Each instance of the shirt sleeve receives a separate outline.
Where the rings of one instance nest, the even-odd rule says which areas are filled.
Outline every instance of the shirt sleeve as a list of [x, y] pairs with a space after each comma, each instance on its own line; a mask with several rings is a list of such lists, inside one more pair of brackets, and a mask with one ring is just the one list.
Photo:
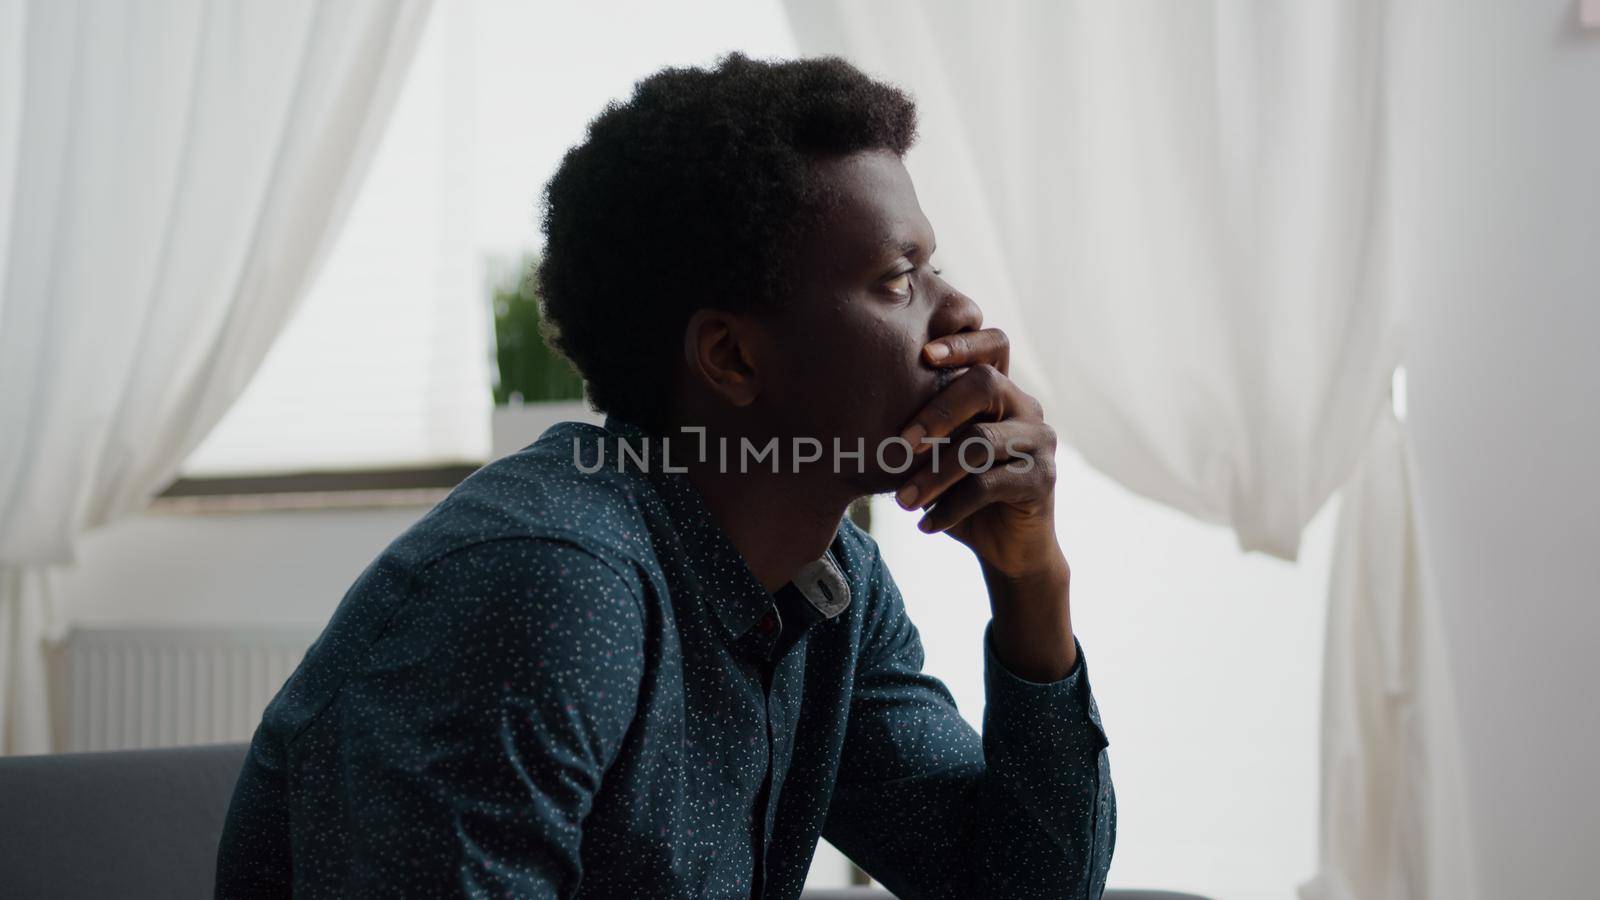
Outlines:
[[839, 775], [824, 828], [825, 837], [902, 900], [969, 897], [1020, 898], [1100, 898], [1114, 845], [1116, 818], [1105, 735], [1092, 694], [1082, 646], [1073, 670], [1058, 682], [1029, 682], [1006, 669], [994, 653], [991, 624], [982, 635], [986, 700], [981, 737], [960, 714], [946, 685], [923, 671], [924, 652], [916, 627], [907, 616], [901, 596], [879, 558], [875, 571]]
[[519, 538], [485, 542], [447, 555], [420, 572], [415, 591], [371, 653], [369, 664], [351, 680], [342, 749], [346, 785], [352, 796], [354, 883], [345, 886], [350, 895], [572, 897], [582, 876], [579, 853], [582, 822], [633, 718], [642, 672], [643, 622], [635, 584], [585, 548], [557, 540]]

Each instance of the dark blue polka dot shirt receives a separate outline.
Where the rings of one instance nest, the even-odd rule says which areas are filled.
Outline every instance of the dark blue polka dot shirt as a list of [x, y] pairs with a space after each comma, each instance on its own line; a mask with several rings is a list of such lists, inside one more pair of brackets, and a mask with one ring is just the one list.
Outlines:
[[946, 685], [924, 671], [921, 639], [871, 537], [846, 520], [825, 555], [775, 594], [757, 582], [683, 474], [617, 460], [618, 440], [643, 450], [645, 433], [612, 417], [605, 427], [562, 422], [526, 449], [479, 469], [375, 559], [352, 586], [306, 657], [266, 710], [235, 790], [218, 856], [218, 896], [630, 898], [798, 898], [819, 838], [826, 838], [901, 898], [1099, 898], [1114, 845], [1116, 816], [1106, 745], [1080, 647], [1074, 671], [1053, 684], [1025, 681], [999, 664], [988, 628], [981, 637], [987, 699], [981, 736], [962, 718]]

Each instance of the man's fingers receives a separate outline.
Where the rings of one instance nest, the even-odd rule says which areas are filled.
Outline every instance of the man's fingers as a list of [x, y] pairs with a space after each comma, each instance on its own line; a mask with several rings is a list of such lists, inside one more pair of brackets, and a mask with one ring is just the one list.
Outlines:
[[977, 364], [956, 378], [918, 413], [902, 432], [901, 437], [910, 444], [914, 453], [920, 455], [932, 446], [928, 440], [948, 437], [973, 418], [996, 420], [1011, 418], [1038, 420], [1042, 411], [1036, 402], [996, 368], [988, 364]]
[[1004, 374], [1009, 374], [1009, 339], [1003, 331], [996, 328], [975, 331], [961, 332], [943, 337], [931, 342], [924, 347], [923, 354], [929, 364], [944, 368], [989, 364]]
[[1032, 486], [1028, 477], [1002, 465], [981, 473], [969, 475], [949, 489], [918, 523], [918, 528], [926, 533], [942, 532], [958, 524], [983, 508], [994, 503], [1021, 500], [1029, 496]]
[[927, 439], [947, 437], [968, 420], [980, 415], [990, 419], [1004, 418], [1005, 384], [1009, 380], [996, 369], [985, 364], [974, 367], [957, 377], [922, 408], [903, 431], [902, 436], [912, 447], [914, 453], [920, 454], [928, 449]]
[[937, 452], [926, 454], [922, 464], [906, 480], [895, 496], [903, 508], [927, 507], [963, 478], [995, 467], [1031, 459], [1042, 449], [1054, 451], [1054, 433], [1047, 425], [1011, 419], [1003, 421], [971, 423], [952, 436], [948, 443], [940, 442]]

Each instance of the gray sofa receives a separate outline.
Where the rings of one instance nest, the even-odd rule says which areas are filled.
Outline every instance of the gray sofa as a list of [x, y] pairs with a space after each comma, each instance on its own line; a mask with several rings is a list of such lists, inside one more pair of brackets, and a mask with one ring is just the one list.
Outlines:
[[[218, 837], [246, 748], [242, 743], [168, 749], [0, 758], [0, 896], [12, 900], [83, 900], [114, 897], [129, 900], [211, 897]], [[805, 900], [893, 900], [888, 893], [876, 889], [807, 890]], [[1108, 891], [1106, 900], [1202, 900], [1191, 895], [1141, 891]]]

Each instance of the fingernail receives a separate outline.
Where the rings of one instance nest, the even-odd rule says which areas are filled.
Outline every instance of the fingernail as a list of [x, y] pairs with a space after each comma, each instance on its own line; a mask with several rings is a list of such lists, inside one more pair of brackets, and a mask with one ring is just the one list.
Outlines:
[[914, 423], [905, 430], [902, 437], [912, 447], [913, 453], [920, 451], [923, 439], [926, 435], [926, 429], [920, 422]]
[[897, 502], [904, 508], [908, 510], [914, 508], [918, 492], [916, 486], [908, 484], [901, 489], [897, 495]]
[[926, 346], [926, 355], [931, 362], [938, 362], [944, 359], [950, 355], [950, 347], [941, 343], [932, 343]]
[[931, 532], [933, 529], [933, 524], [930, 515], [922, 518], [918, 523], [918, 529], [925, 533]]

